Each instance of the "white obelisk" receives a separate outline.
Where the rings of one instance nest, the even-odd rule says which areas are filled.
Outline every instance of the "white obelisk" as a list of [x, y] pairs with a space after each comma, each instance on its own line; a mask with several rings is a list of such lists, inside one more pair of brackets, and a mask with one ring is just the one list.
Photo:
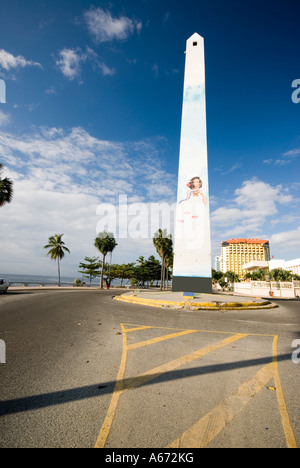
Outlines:
[[212, 292], [211, 248], [208, 176], [207, 151], [206, 108], [204, 39], [196, 32], [187, 42], [183, 101], [178, 188], [178, 194], [175, 233], [173, 283], [173, 291], [192, 292]]

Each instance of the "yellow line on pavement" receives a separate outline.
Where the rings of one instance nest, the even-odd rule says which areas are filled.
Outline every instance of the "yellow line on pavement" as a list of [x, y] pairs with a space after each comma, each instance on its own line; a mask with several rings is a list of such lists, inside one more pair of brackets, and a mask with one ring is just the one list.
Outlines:
[[[172, 330], [185, 331], [186, 329], [171, 327], [164, 327], [152, 325], [152, 326], [145, 327], [141, 325], [125, 323], [124, 325], [128, 326], [128, 325], [132, 326], [137, 327], [136, 330], [140, 329], [144, 329], [148, 328], [166, 330]], [[236, 333], [232, 331], [224, 331], [210, 330], [198, 329], [193, 331], [198, 332], [212, 334], [235, 335], [234, 334]], [[247, 336], [252, 336], [269, 337], [273, 337], [276, 335], [272, 334], [260, 334], [248, 333]], [[125, 329], [126, 332], [135, 330], [135, 328], [131, 328], [133, 329]]]
[[243, 409], [251, 400], [251, 399], [265, 387], [272, 378], [274, 378], [278, 403], [287, 444], [288, 448], [297, 448], [297, 444], [295, 438], [288, 413], [278, 370], [277, 346], [278, 336], [275, 336], [273, 342], [273, 362], [267, 365], [256, 373], [254, 377], [242, 385], [232, 394], [178, 438], [166, 447], [169, 448], [205, 448]]
[[186, 330], [184, 331], [167, 335], [151, 339], [133, 344], [128, 346], [128, 350], [131, 350], [146, 346], [157, 343], [163, 341], [175, 338], [193, 333], [197, 332], [197, 330]]
[[125, 329], [126, 333], [136, 331], [150, 329], [154, 327], [151, 326], [139, 326], [139, 327], [127, 329]]
[[117, 378], [117, 380], [111, 402], [105, 419], [95, 446], [95, 448], [104, 448], [111, 429], [120, 397], [125, 391], [135, 388], [148, 382], [164, 374], [193, 361], [200, 358], [209, 353], [217, 350], [249, 335], [246, 334], [238, 334], [227, 338], [213, 345], [211, 345], [187, 355], [152, 369], [137, 377], [128, 379], [124, 383], [124, 378], [128, 351], [126, 330], [123, 324], [121, 324], [123, 335], [123, 351], [121, 363]]
[[274, 375], [274, 363], [270, 363], [256, 373], [254, 377], [242, 385], [231, 395], [218, 405], [210, 412], [184, 433], [177, 439], [167, 446], [167, 448], [205, 448], [235, 417], [251, 400], [258, 392], [264, 388]]
[[120, 397], [123, 392], [123, 381], [125, 373], [126, 364], [127, 358], [127, 337], [124, 325], [121, 324], [123, 335], [123, 350], [120, 368], [119, 370], [115, 387], [111, 402], [105, 419], [98, 438], [96, 443], [95, 448], [104, 448], [105, 444], [111, 428], [115, 415]]
[[278, 363], [277, 344], [278, 340], [278, 336], [275, 336], [273, 342], [273, 360], [275, 368], [274, 383], [275, 381], [276, 392], [281, 418], [284, 431], [288, 448], [297, 448], [297, 445], [294, 434], [291, 424], [285, 400], [280, 378], [279, 374]]
[[249, 335], [244, 334], [238, 334], [233, 336], [199, 350], [193, 352], [189, 354], [171, 361], [167, 363], [152, 369], [136, 377], [126, 380], [125, 387], [126, 390], [132, 389], [144, 384], [168, 372], [170, 372], [178, 368], [195, 360], [199, 359], [207, 354], [222, 348]]

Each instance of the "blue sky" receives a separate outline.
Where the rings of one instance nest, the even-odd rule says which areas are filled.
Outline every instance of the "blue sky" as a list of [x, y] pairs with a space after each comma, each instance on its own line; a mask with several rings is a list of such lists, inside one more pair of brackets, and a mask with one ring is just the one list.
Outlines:
[[[300, 179], [300, 103], [292, 102], [292, 82], [300, 78], [299, 46], [300, 42], [299, 14], [300, 6], [297, 0], [278, 1], [196, 0], [177, 1], [133, 0], [108, 2], [80, 0], [40, 1], [2, 0], [0, 23], [0, 78], [6, 82], [6, 104], [0, 104], [0, 160], [6, 167], [6, 173], [15, 183], [14, 202], [1, 209], [0, 271], [8, 273], [56, 274], [55, 264], [51, 265], [42, 248], [51, 234], [63, 232], [72, 254], [64, 260], [63, 273], [73, 276], [84, 256], [98, 254], [93, 246], [98, 218], [95, 210], [102, 203], [117, 203], [119, 195], [127, 194], [129, 203], [138, 202], [146, 204], [161, 202], [174, 203], [176, 199], [185, 52], [186, 40], [196, 31], [205, 38], [208, 146], [213, 256], [220, 254], [220, 242], [232, 237], [257, 237], [270, 240], [271, 254], [287, 260], [300, 257]], [[151, 239], [119, 239], [113, 262], [133, 261], [140, 256], [155, 253]]]

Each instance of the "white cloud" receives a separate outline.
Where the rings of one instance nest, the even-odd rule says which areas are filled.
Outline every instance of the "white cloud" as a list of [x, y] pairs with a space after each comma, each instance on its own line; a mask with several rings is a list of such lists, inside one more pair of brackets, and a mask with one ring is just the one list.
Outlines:
[[[241, 187], [235, 190], [233, 199], [230, 199], [224, 204], [212, 212], [212, 222], [213, 234], [215, 238], [219, 243], [231, 237], [262, 237], [270, 240], [275, 223], [272, 221], [276, 221], [276, 225], [283, 225], [288, 219], [288, 211], [295, 201], [287, 189], [280, 185], [273, 186], [263, 181], [256, 179], [251, 179], [244, 182]], [[282, 206], [284, 214], [279, 213]], [[294, 219], [290, 217], [291, 222]]]
[[87, 47], [86, 52], [83, 52], [81, 48], [71, 49], [65, 48], [59, 52], [59, 58], [56, 62], [56, 64], [66, 78], [72, 81], [73, 80], [80, 77], [81, 69], [81, 64], [89, 60], [100, 70], [103, 76], [112, 76], [115, 72], [115, 70], [108, 67], [106, 64], [99, 60], [97, 55], [91, 48]]
[[[96, 235], [96, 228], [99, 218], [96, 214], [97, 205], [99, 201], [97, 195], [81, 193], [70, 193], [54, 190], [49, 187], [43, 187], [39, 179], [30, 178], [21, 180], [15, 180], [13, 171], [7, 173], [14, 181], [15, 195], [12, 204], [4, 206], [1, 210], [1, 235], [0, 255], [1, 259], [0, 272], [5, 273], [34, 274], [57, 276], [57, 266], [55, 262], [51, 262], [43, 248], [51, 234], [64, 233], [64, 240], [71, 253], [62, 260], [61, 268], [63, 276], [70, 276], [74, 278], [78, 276], [78, 266], [85, 256], [96, 256], [101, 254], [94, 248], [94, 242]], [[113, 255], [113, 261], [119, 263], [135, 261], [139, 255], [149, 256], [156, 253], [151, 239], [128, 239], [117, 239], [118, 245]]]
[[68, 49], [66, 48], [59, 52], [60, 59], [56, 61], [56, 65], [58, 66], [65, 77], [72, 80], [79, 76], [80, 70], [80, 66], [81, 62], [86, 60], [85, 56], [82, 54], [81, 49]]
[[286, 152], [282, 154], [280, 159], [272, 159], [272, 158], [262, 161], [266, 164], [273, 164], [276, 166], [284, 166], [290, 164], [295, 161], [295, 159], [299, 157], [300, 155], [300, 148], [296, 148], [298, 149], [291, 150]]
[[242, 166], [243, 165], [239, 162], [238, 162], [235, 164], [229, 169], [223, 172], [222, 171], [222, 175], [226, 175], [231, 173], [241, 168]]
[[45, 90], [45, 93], [49, 95], [53, 95], [56, 94], [56, 88], [53, 86], [51, 86]]
[[[136, 151], [133, 145], [99, 140], [93, 137], [80, 127], [77, 127], [68, 132], [55, 128], [41, 128], [29, 135], [17, 138], [8, 133], [0, 133], [0, 156], [3, 160], [14, 164], [15, 169], [19, 166], [23, 168], [23, 176], [25, 171], [27, 176], [32, 177], [40, 182], [42, 187], [46, 184], [54, 189], [72, 192], [83, 191], [87, 193], [95, 193], [113, 196], [116, 190], [124, 191], [129, 193], [133, 191], [133, 182], [135, 174], [133, 164], [139, 165], [135, 155], [130, 164], [127, 159], [127, 151]], [[112, 186], [118, 184], [117, 189]], [[153, 154], [149, 148], [149, 154]]]
[[1, 213], [2, 219], [1, 232], [6, 234], [2, 236], [1, 249], [1, 270], [5, 272], [47, 274], [56, 274], [56, 266], [45, 257], [43, 247], [47, 242], [49, 236], [58, 233], [65, 233], [65, 240], [73, 255], [65, 257], [62, 268], [65, 274], [69, 273], [76, 274], [79, 261], [87, 254], [97, 254], [93, 250], [93, 239], [95, 235], [97, 197], [80, 193], [68, 193], [52, 189], [50, 184], [41, 184], [42, 180], [46, 180], [45, 175], [40, 171], [36, 171], [29, 177], [15, 180], [13, 173], [8, 174], [14, 182], [14, 198], [12, 204], [4, 206]]
[[[154, 144], [149, 141], [128, 142], [124, 143], [98, 140], [79, 126], [68, 131], [58, 128], [40, 128], [25, 136], [17, 137], [9, 133], [0, 132], [0, 159], [6, 166], [6, 176], [13, 180], [15, 193], [12, 203], [1, 208], [1, 233], [5, 233], [0, 246], [1, 270], [8, 273], [56, 274], [56, 266], [45, 257], [45, 253], [42, 249], [50, 235], [57, 233], [64, 233], [66, 243], [71, 251], [71, 255], [66, 256], [62, 265], [63, 274], [76, 275], [79, 262], [87, 255], [91, 256], [98, 255], [93, 245], [99, 218], [96, 214], [96, 207], [103, 202], [117, 205], [120, 194], [127, 194], [129, 204], [136, 201], [157, 201], [175, 198], [176, 184], [175, 177], [165, 171], [161, 163], [159, 141]], [[134, 261], [139, 255], [155, 254], [151, 239], [118, 239], [118, 247], [114, 255], [116, 262]], [[167, 187], [174, 187], [173, 193]]]
[[285, 249], [290, 248], [295, 248], [300, 249], [300, 225], [298, 228], [273, 234], [270, 239], [271, 244], [273, 244], [276, 246], [283, 246]]
[[23, 56], [19, 55], [20, 56], [15, 56], [1, 48], [0, 53], [0, 67], [1, 67], [7, 71], [18, 68], [19, 67], [24, 68], [28, 66], [37, 66], [41, 68], [42, 68], [42, 64], [29, 60], [25, 59]]
[[[0, 161], [6, 165], [6, 175], [14, 181], [15, 195], [12, 203], [1, 208], [1, 230], [5, 235], [0, 246], [1, 270], [20, 273], [55, 274], [55, 264], [51, 264], [42, 248], [49, 236], [55, 233], [65, 233], [65, 240], [72, 253], [63, 260], [63, 274], [76, 275], [78, 263], [86, 256], [98, 255], [93, 246], [98, 220], [95, 209], [102, 203], [118, 204], [119, 195], [127, 194], [128, 203], [141, 202], [148, 206], [150, 202], [165, 202], [171, 205], [176, 199], [177, 177], [164, 169], [162, 153], [165, 142], [161, 139], [130, 142], [105, 141], [94, 137], [81, 127], [69, 129], [41, 127], [33, 130], [26, 135], [16, 136], [3, 130], [0, 134]], [[290, 249], [299, 249], [299, 234], [298, 221], [290, 213], [295, 214], [295, 205], [297, 201], [284, 186], [270, 184], [258, 179], [249, 179], [234, 191], [233, 197], [221, 202], [215, 199], [214, 205], [219, 207], [212, 212], [213, 244], [218, 243], [218, 254], [220, 243], [230, 237], [264, 237], [278, 248], [281, 244]], [[151, 238], [145, 239], [117, 239], [118, 245], [114, 255], [114, 262], [134, 261], [139, 255], [154, 254]], [[289, 223], [292, 227], [291, 231], [285, 226]], [[300, 189], [297, 184], [292, 190]], [[274, 234], [274, 226], [278, 232]]]
[[[223, 198], [223, 202], [218, 199], [218, 208], [212, 211], [211, 219], [212, 223], [213, 255], [220, 255], [221, 242], [233, 237], [258, 238], [266, 239], [270, 241], [271, 251], [275, 254], [277, 258], [295, 258], [299, 256], [300, 240], [299, 213], [299, 199], [297, 198], [298, 184], [286, 187], [282, 185], [272, 185], [256, 178], [244, 181], [240, 188], [238, 188], [233, 192], [233, 198]], [[296, 196], [291, 196], [292, 192]], [[213, 206], [217, 206], [215, 201]]]
[[273, 215], [277, 212], [276, 203], [275, 203], [280, 197], [279, 191], [279, 187], [273, 187], [269, 184], [259, 180], [253, 179], [244, 182], [241, 188], [235, 191], [236, 196], [235, 200], [238, 206], [245, 208], [249, 215], [255, 213], [262, 217]]
[[115, 69], [111, 68], [110, 68], [103, 62], [98, 61], [97, 65], [99, 69], [100, 69], [103, 76], [113, 76], [115, 73], [116, 72]]
[[300, 148], [293, 150], [291, 150], [283, 154], [283, 156], [288, 157], [296, 157], [300, 156]]
[[281, 165], [281, 166], [289, 164], [295, 161], [295, 159], [299, 157], [300, 155], [300, 150], [298, 147], [297, 149], [291, 150], [286, 152], [282, 154], [282, 158], [275, 161], [275, 165]]
[[100, 8], [93, 8], [85, 12], [84, 16], [88, 29], [94, 40], [98, 43], [108, 42], [114, 40], [125, 40], [135, 32], [139, 32], [142, 28], [142, 24], [140, 21], [123, 16], [118, 17], [113, 17], [111, 13]]
[[274, 161], [274, 165], [277, 166], [277, 165], [284, 166], [289, 164], [294, 160], [292, 159], [278, 159]]
[[5, 113], [0, 110], [0, 127], [4, 126], [5, 125], [10, 121], [10, 117], [9, 115]]

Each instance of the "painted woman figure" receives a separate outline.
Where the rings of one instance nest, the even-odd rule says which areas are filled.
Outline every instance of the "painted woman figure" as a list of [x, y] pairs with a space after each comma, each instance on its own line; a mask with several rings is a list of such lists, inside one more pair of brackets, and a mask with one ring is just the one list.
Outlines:
[[201, 189], [203, 185], [201, 180], [200, 177], [193, 177], [187, 185], [189, 189], [187, 193], [187, 198], [183, 200], [182, 200], [178, 203], [180, 204], [196, 197], [201, 197], [203, 203], [206, 207], [207, 201], [207, 200]]
[[186, 198], [180, 201], [179, 204], [177, 219], [177, 223], [181, 223], [182, 227], [182, 236], [188, 243], [191, 248], [195, 248], [196, 244], [198, 248], [204, 242], [204, 232], [205, 208], [207, 204], [207, 200], [202, 190], [203, 183], [200, 177], [193, 177], [187, 185], [188, 189]]

